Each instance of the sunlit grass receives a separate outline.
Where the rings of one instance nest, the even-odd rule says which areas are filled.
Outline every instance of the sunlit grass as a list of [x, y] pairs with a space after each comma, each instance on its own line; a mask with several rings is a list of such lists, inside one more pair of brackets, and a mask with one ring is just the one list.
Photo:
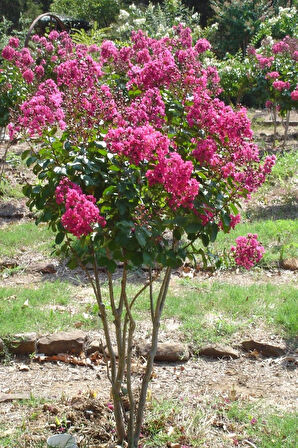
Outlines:
[[[74, 324], [78, 321], [82, 322], [82, 328], [85, 329], [98, 326], [98, 319], [90, 317], [89, 320], [85, 318], [81, 309], [75, 308], [75, 304], [71, 305], [71, 300], [73, 295], [73, 291], [69, 284], [58, 281], [53, 282], [45, 282], [41, 284], [35, 289], [27, 287], [4, 287], [0, 288], [0, 336], [33, 331], [40, 332], [52, 332], [56, 330], [65, 330], [74, 328]], [[57, 309], [54, 308], [58, 305]]]
[[45, 225], [41, 225], [37, 226], [34, 222], [24, 222], [26, 223], [10, 224], [0, 229], [0, 257], [6, 256], [7, 257], [12, 257], [21, 252], [28, 249], [50, 254], [53, 242], [54, 241], [53, 234]]

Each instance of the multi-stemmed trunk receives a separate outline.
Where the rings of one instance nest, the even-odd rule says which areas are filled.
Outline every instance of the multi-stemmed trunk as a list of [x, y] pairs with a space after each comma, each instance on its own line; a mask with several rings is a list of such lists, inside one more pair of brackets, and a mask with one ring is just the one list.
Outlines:
[[[93, 257], [94, 278], [85, 270], [95, 294], [99, 309], [99, 316], [102, 322], [108, 354], [107, 365], [107, 372], [111, 385], [111, 395], [113, 399], [114, 413], [118, 442], [122, 443], [127, 440], [129, 448], [137, 448], [143, 422], [148, 388], [152, 373], [154, 359], [156, 354], [161, 316], [168, 290], [172, 270], [169, 266], [165, 271], [156, 300], [154, 300], [152, 284], [160, 275], [162, 271], [158, 271], [153, 275], [149, 268], [149, 279], [132, 298], [127, 295], [127, 265], [124, 261], [122, 276], [120, 297], [115, 299], [112, 273], [107, 273], [109, 292], [109, 299], [112, 315], [112, 324], [108, 316], [102, 294], [95, 253]], [[148, 356], [144, 374], [139, 389], [133, 389], [132, 356], [135, 330], [136, 326], [132, 311], [133, 306], [140, 295], [149, 287], [150, 293], [150, 305], [152, 325], [151, 346]], [[112, 341], [112, 326], [116, 341], [116, 349]], [[125, 411], [124, 401], [129, 404]]]

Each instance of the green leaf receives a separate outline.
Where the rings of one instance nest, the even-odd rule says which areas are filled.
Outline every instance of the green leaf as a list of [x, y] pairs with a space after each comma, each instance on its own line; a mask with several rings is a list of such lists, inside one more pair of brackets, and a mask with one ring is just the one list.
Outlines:
[[62, 243], [65, 237], [65, 233], [61, 233], [63, 232], [59, 233], [56, 236], [55, 240], [55, 244], [59, 245], [60, 244]]
[[234, 214], [235, 215], [236, 215], [240, 212], [239, 211], [235, 205], [234, 204], [230, 204], [230, 208]]
[[146, 240], [144, 234], [141, 229], [137, 228], [136, 227], [135, 234], [136, 238], [139, 243], [141, 247], [145, 247], [146, 243]]
[[56, 166], [53, 170], [54, 172], [55, 173], [59, 175], [67, 176], [67, 172], [65, 167]]
[[210, 226], [210, 231], [209, 233], [210, 237], [210, 241], [213, 242], [216, 240], [218, 232], [219, 229], [217, 224], [216, 223], [212, 223]]
[[206, 248], [209, 244], [209, 239], [208, 235], [204, 234], [202, 234], [201, 237], [204, 247], [205, 246]]
[[153, 260], [150, 254], [149, 253], [144, 251], [143, 254], [143, 261], [145, 265], [152, 266], [153, 262]]
[[116, 191], [116, 186], [112, 185], [111, 185], [105, 189], [102, 194], [102, 196], [109, 196], [114, 192]]
[[31, 154], [31, 150], [29, 149], [24, 151], [23, 152], [21, 156], [21, 159], [24, 160]]
[[201, 249], [197, 252], [201, 255], [204, 267], [205, 268], [206, 268], [208, 263], [206, 255], [203, 249]]
[[222, 212], [221, 213], [221, 218], [223, 226], [224, 231], [226, 232], [230, 229], [230, 225], [231, 219], [229, 215], [229, 214]]
[[35, 161], [36, 163], [37, 157], [35, 156], [30, 156], [26, 161], [26, 164], [29, 168]]
[[188, 224], [185, 226], [185, 231], [189, 234], [194, 234], [202, 230], [202, 224], [197, 222], [193, 222]]

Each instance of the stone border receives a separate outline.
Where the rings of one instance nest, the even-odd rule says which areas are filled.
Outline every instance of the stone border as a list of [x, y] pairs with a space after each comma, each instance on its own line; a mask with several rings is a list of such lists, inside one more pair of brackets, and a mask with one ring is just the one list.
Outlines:
[[[80, 330], [74, 330], [69, 332], [59, 332], [47, 335], [40, 335], [34, 332], [28, 333], [18, 334], [0, 339], [0, 356], [7, 354], [28, 356], [33, 354], [51, 356], [51, 355], [66, 354], [77, 356], [83, 355], [88, 356], [96, 352], [107, 355], [106, 348], [102, 344], [99, 336], [94, 336]], [[203, 346], [198, 351], [197, 355], [213, 358], [237, 359], [246, 353], [246, 356], [250, 356], [277, 357], [285, 356], [287, 352], [286, 347], [277, 346], [252, 340], [242, 341], [238, 347], [234, 348], [230, 346], [218, 344], [211, 344]], [[187, 344], [179, 342], [165, 342], [159, 344], [156, 356], [154, 361], [161, 362], [185, 362], [189, 360], [191, 356], [191, 352]], [[150, 344], [146, 341], [139, 341], [135, 347], [135, 353], [139, 356], [146, 358], [150, 349]]]

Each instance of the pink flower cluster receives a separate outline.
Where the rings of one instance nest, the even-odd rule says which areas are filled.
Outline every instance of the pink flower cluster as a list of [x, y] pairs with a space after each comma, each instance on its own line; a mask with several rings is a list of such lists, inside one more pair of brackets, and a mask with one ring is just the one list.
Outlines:
[[63, 178], [57, 187], [55, 192], [57, 204], [65, 204], [66, 212], [62, 215], [61, 222], [65, 229], [74, 235], [79, 238], [83, 235], [88, 235], [93, 231], [92, 226], [97, 223], [103, 227], [107, 224], [105, 220], [99, 213], [99, 209], [95, 206], [96, 200], [93, 195], [85, 195], [79, 186], [73, 183], [67, 178]]
[[207, 39], [204, 38], [200, 38], [196, 43], [194, 48], [199, 54], [209, 50], [211, 49], [211, 45]]
[[197, 180], [191, 177], [193, 170], [193, 164], [189, 161], [184, 162], [179, 154], [174, 152], [175, 153], [169, 153], [165, 158], [163, 153], [158, 162], [158, 163], [153, 170], [148, 170], [146, 174], [150, 186], [157, 184], [161, 184], [164, 188], [171, 196], [169, 204], [173, 209], [175, 209], [181, 206], [188, 208], [193, 208], [193, 202], [199, 191], [199, 184]]
[[[235, 215], [230, 215], [230, 223], [229, 228], [231, 229], [235, 229], [236, 225], [240, 223], [241, 221], [241, 215], [239, 214]], [[221, 220], [219, 223], [219, 227], [222, 229], [223, 229], [223, 225]]]
[[276, 90], [281, 91], [285, 90], [290, 88], [290, 82], [286, 81], [286, 82], [279, 80], [275, 80], [272, 85]]
[[149, 161], [156, 157], [157, 152], [165, 154], [168, 153], [169, 147], [169, 142], [168, 138], [159, 132], [154, 130], [153, 126], [147, 125], [145, 126], [133, 127], [129, 126], [125, 128], [121, 127], [109, 130], [105, 138], [109, 149], [113, 152], [125, 156], [133, 163], [137, 165], [141, 162], [145, 161]]
[[272, 52], [275, 54], [282, 53], [289, 51], [290, 48], [288, 44], [283, 40], [278, 42], [277, 42], [273, 44], [272, 48]]
[[30, 100], [24, 102], [20, 107], [22, 114], [19, 120], [19, 125], [24, 128], [27, 129], [30, 136], [37, 134], [41, 135], [44, 129], [48, 126], [52, 126], [59, 123], [60, 128], [63, 129], [67, 126], [64, 121], [64, 113], [61, 107], [63, 98], [55, 83], [52, 79], [49, 79], [40, 84], [36, 93]]
[[278, 72], [274, 71], [272, 72], [268, 72], [265, 77], [267, 79], [276, 79], [280, 76]]
[[296, 95], [293, 89], [293, 83], [296, 82], [294, 73], [296, 69], [295, 63], [298, 59], [298, 39], [287, 36], [283, 40], [273, 43], [268, 39], [263, 40], [259, 53], [252, 47], [249, 48], [247, 52], [256, 68], [263, 70], [271, 67], [271, 71], [265, 74], [265, 79], [269, 81], [268, 88], [269, 99], [266, 103], [266, 107], [271, 103], [274, 108], [287, 111], [296, 106], [290, 101], [288, 94], [290, 93], [292, 101], [295, 101]]
[[143, 124], [150, 123], [160, 129], [165, 123], [165, 106], [158, 88], [154, 88], [146, 90], [142, 97], [139, 97], [128, 106], [125, 111], [126, 116], [124, 118], [127, 122], [127, 124], [131, 123], [135, 125], [139, 125]]
[[[46, 76], [56, 77], [56, 83], [51, 80], [41, 83], [37, 89], [35, 84], [29, 86], [37, 92], [21, 106], [21, 115], [17, 124], [28, 130], [30, 135], [41, 134], [48, 126], [59, 125], [61, 129], [67, 128], [70, 141], [77, 145], [88, 143], [97, 138], [104, 139], [110, 152], [119, 157], [121, 161], [139, 166], [151, 187], [158, 191], [162, 189], [168, 205], [173, 209], [181, 206], [195, 212], [194, 202], [198, 194], [200, 177], [197, 173], [203, 169], [215, 182], [223, 182], [228, 190], [235, 188], [240, 192], [244, 189], [254, 191], [264, 180], [270, 161], [260, 166], [257, 146], [253, 144], [250, 124], [244, 108], [234, 110], [215, 97], [219, 90], [219, 77], [215, 67], [202, 68], [202, 53], [211, 47], [207, 39], [199, 39], [193, 47], [190, 30], [180, 25], [175, 28], [175, 36], [158, 40], [149, 38], [142, 31], [132, 32], [132, 46], [119, 49], [112, 41], [104, 41], [100, 48], [95, 46], [75, 45], [66, 33], [51, 32], [49, 38], [34, 36], [38, 51], [38, 65], [26, 68], [33, 71], [35, 78]], [[121, 88], [110, 77], [111, 72], [124, 84]], [[30, 72], [25, 75], [29, 83], [31, 78]], [[11, 44], [9, 52], [16, 50]]]
[[274, 62], [274, 57], [265, 57], [259, 54], [257, 54], [255, 55], [261, 69], [268, 68], [270, 68], [272, 64], [273, 60]]
[[231, 246], [231, 252], [234, 258], [237, 265], [248, 269], [252, 268], [255, 264], [259, 262], [263, 256], [264, 252], [264, 248], [260, 243], [257, 238], [258, 238], [257, 234], [253, 234], [249, 233], [247, 237], [243, 236], [236, 237], [236, 246]]
[[15, 66], [19, 68], [25, 81], [29, 84], [33, 83], [34, 77], [34, 73], [30, 67], [34, 65], [34, 61], [28, 48], [24, 48], [19, 51], [17, 49], [19, 45], [19, 40], [16, 38], [11, 38], [8, 45], [2, 49], [2, 57], [7, 60], [14, 63]]

